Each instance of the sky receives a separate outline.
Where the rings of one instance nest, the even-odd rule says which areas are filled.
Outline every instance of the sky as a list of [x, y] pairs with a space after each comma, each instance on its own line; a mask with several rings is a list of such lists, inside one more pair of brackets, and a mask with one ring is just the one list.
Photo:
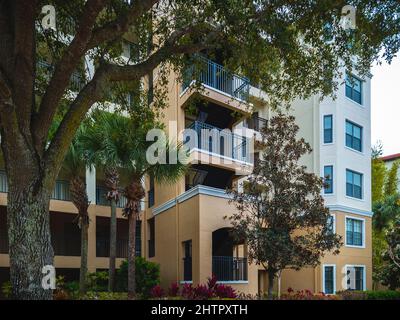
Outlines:
[[371, 83], [371, 118], [372, 123], [371, 142], [373, 146], [379, 140], [381, 140], [383, 147], [383, 155], [388, 155], [396, 153], [400, 153], [400, 55], [392, 61], [391, 65], [384, 63], [381, 65], [374, 65], [372, 69], [373, 77]]

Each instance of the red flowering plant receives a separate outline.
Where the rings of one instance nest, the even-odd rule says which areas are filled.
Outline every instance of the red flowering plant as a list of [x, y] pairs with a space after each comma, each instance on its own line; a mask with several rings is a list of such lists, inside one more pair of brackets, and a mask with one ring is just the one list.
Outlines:
[[164, 291], [161, 286], [157, 285], [155, 286], [150, 290], [150, 294], [151, 298], [156, 298], [156, 299], [158, 298], [159, 299], [163, 297], [164, 295]]
[[168, 290], [168, 296], [175, 297], [177, 297], [179, 295], [180, 287], [179, 289], [179, 284], [176, 282], [175, 282], [171, 284]]

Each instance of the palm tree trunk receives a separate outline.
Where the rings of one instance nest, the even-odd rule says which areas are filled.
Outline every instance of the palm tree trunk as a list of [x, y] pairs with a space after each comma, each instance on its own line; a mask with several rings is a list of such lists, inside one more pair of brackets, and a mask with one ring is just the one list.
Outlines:
[[80, 276], [80, 293], [82, 294], [86, 293], [86, 281], [88, 266], [87, 268], [88, 254], [88, 230], [89, 224], [83, 219], [82, 218], [81, 231], [81, 255]]
[[116, 206], [116, 202], [115, 198], [111, 200], [111, 207], [110, 230], [110, 244], [109, 267], [109, 274], [108, 291], [112, 292], [113, 290], [114, 292], [115, 284], [115, 279], [116, 259], [116, 255], [117, 229]]
[[132, 213], [128, 217], [129, 232], [128, 243], [128, 299], [135, 299], [136, 293], [136, 272], [135, 268], [136, 250], [136, 229], [137, 217], [138, 211]]

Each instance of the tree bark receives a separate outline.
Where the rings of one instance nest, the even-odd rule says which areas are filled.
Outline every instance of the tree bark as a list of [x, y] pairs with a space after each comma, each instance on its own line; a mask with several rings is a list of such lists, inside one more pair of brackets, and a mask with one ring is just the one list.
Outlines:
[[136, 252], [136, 225], [138, 212], [135, 210], [137, 212], [132, 212], [128, 217], [129, 234], [128, 239], [128, 299], [135, 299], [136, 295], [136, 272], [135, 268]]
[[87, 274], [88, 266], [87, 268], [88, 254], [88, 230], [89, 224], [83, 219], [82, 218], [81, 229], [81, 255], [80, 276], [80, 293], [82, 294], [86, 293], [86, 282]]
[[9, 190], [8, 197], [7, 215], [8, 227], [9, 246], [10, 264], [10, 275], [12, 287], [12, 294], [14, 299], [31, 300], [43, 300], [52, 299], [52, 290], [42, 288], [42, 280], [45, 275], [41, 272], [43, 267], [49, 265], [53, 266], [53, 257], [54, 255], [51, 243], [49, 217], [49, 210], [50, 192], [42, 189], [35, 192], [28, 186], [23, 186], [15, 185]]
[[110, 244], [109, 267], [109, 274], [108, 291], [112, 292], [115, 288], [115, 281], [116, 259], [116, 251], [117, 233], [117, 229], [116, 206], [116, 201], [115, 199], [111, 199], [111, 206], [110, 229]]
[[275, 274], [276, 273], [272, 271], [268, 271], [268, 299], [271, 300], [273, 299], [273, 289]]

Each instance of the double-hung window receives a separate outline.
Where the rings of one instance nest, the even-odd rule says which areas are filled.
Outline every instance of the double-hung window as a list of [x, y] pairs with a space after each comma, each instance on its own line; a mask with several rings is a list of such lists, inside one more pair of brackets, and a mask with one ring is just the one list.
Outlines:
[[354, 75], [347, 74], [346, 77], [346, 97], [360, 104], [362, 104], [362, 81], [359, 79], [353, 76]]
[[363, 131], [362, 127], [350, 121], [346, 120], [346, 146], [353, 149], [361, 152], [362, 150], [362, 135]]
[[323, 135], [324, 143], [332, 143], [333, 141], [333, 119], [332, 115], [325, 115], [324, 117], [323, 124], [323, 128], [324, 132]]
[[346, 218], [346, 245], [353, 246], [363, 246], [363, 243], [364, 221], [359, 219], [350, 218]]
[[323, 268], [323, 292], [326, 294], [334, 294], [335, 292], [335, 266], [333, 265], [324, 265]]
[[365, 266], [347, 266], [347, 289], [350, 290], [362, 291], [366, 289], [365, 286]]
[[363, 175], [354, 171], [347, 169], [346, 172], [346, 195], [353, 198], [362, 199], [363, 195], [362, 184], [363, 186]]
[[325, 183], [324, 189], [324, 193], [327, 194], [332, 194], [333, 192], [333, 166], [329, 165], [331, 166], [324, 166], [324, 185]]
[[329, 215], [327, 222], [327, 229], [329, 234], [334, 234], [335, 232], [335, 216], [333, 215]]

